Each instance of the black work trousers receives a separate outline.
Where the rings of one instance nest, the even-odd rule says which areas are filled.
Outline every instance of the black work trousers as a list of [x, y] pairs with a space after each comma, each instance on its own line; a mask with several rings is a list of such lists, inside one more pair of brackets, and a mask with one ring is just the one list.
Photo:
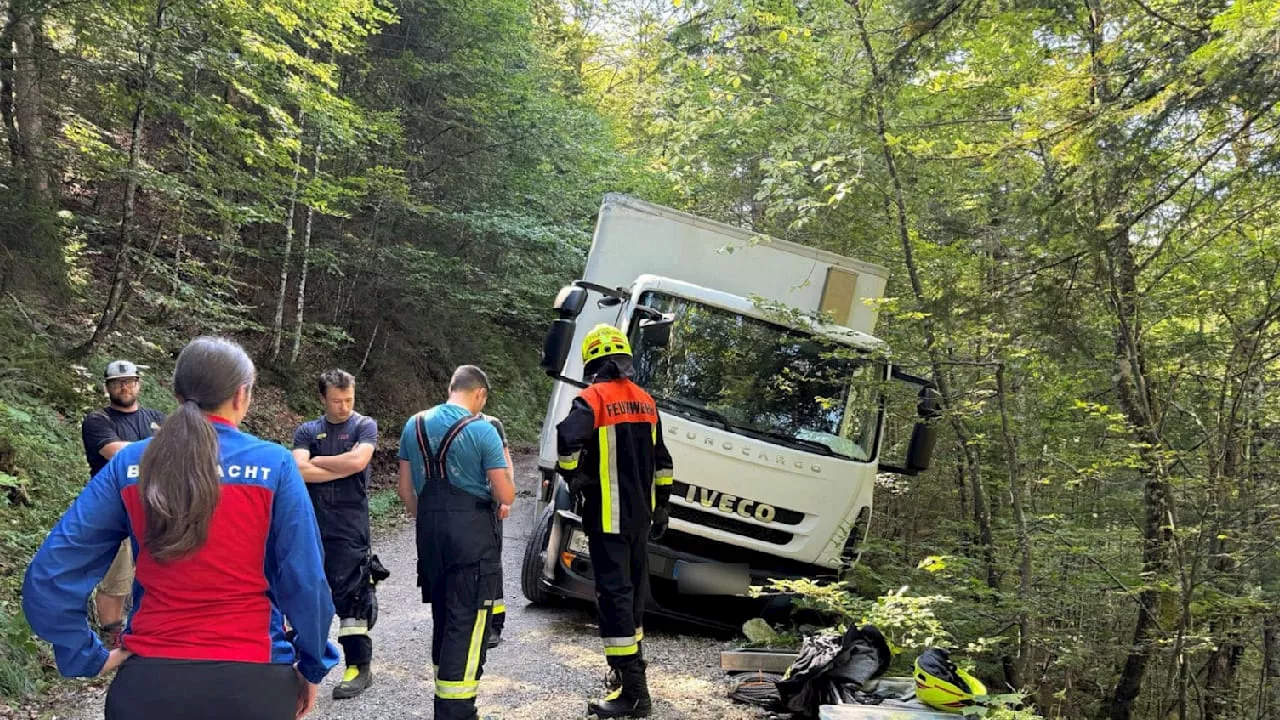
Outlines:
[[296, 715], [298, 691], [295, 670], [288, 664], [178, 660], [133, 656], [124, 662], [113, 679], [107, 694], [104, 716], [106, 720], [168, 720], [179, 717], [188, 720], [292, 720]]
[[432, 604], [433, 627], [432, 656], [435, 672], [434, 717], [438, 720], [473, 720], [477, 717], [475, 702], [486, 656], [490, 619], [498, 588], [500, 557], [496, 508], [493, 503], [459, 490], [445, 480], [428, 480], [419, 496], [416, 527], [419, 563], [419, 578], [423, 593], [423, 601]]
[[649, 577], [647, 559], [647, 543], [648, 529], [647, 524], [642, 533], [630, 532], [611, 534], [589, 530], [587, 534], [600, 620], [600, 631], [607, 661], [611, 667], [619, 668], [641, 657], [641, 643], [643, 639], [643, 617], [645, 604], [649, 595]]
[[338, 640], [342, 647], [347, 666], [366, 666], [371, 663], [373, 647], [369, 631], [376, 616], [376, 592], [371, 579], [370, 521], [367, 495], [361, 478], [355, 477], [307, 485], [315, 511], [324, 551], [325, 574], [331, 589], [335, 611], [339, 619]]

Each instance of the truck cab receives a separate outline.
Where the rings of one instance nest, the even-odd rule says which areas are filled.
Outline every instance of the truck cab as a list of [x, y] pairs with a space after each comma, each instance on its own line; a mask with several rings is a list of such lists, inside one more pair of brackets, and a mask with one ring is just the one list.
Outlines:
[[[526, 548], [522, 585], [528, 599], [538, 604], [558, 595], [594, 600], [586, 538], [564, 480], [555, 475], [555, 430], [581, 386], [580, 338], [600, 321], [627, 332], [634, 352], [634, 380], [654, 397], [675, 467], [669, 530], [649, 546], [653, 612], [732, 626], [739, 614], [762, 611], [747, 589], [778, 577], [834, 577], [856, 554], [870, 518], [876, 474], [883, 471], [915, 473], [927, 466], [933, 435], [926, 416], [918, 423], [902, 466], [881, 463], [886, 383], [909, 382], [928, 400], [930, 384], [895, 370], [887, 359], [884, 344], [866, 331], [875, 321], [871, 300], [883, 289], [885, 272], [874, 266], [774, 240], [748, 237], [741, 231], [623, 196], [608, 196], [603, 208], [584, 277], [563, 289], [553, 304], [559, 315], [547, 333], [542, 368], [557, 379], [542, 430], [540, 460], [543, 483], [535, 529]], [[701, 610], [707, 595], [716, 596], [714, 619]], [[921, 415], [929, 415], [932, 405], [922, 400]], [[722, 248], [736, 241], [739, 249], [726, 253]]]

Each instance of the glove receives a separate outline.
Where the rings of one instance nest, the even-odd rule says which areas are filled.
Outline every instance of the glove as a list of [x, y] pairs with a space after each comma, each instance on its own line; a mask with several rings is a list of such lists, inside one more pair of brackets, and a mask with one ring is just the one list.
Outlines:
[[580, 471], [574, 471], [566, 478], [571, 496], [581, 496], [591, 483], [591, 480], [585, 472]]
[[374, 584], [390, 578], [390, 573], [380, 561], [379, 557], [375, 554], [370, 557], [370, 568], [371, 582]]
[[652, 523], [649, 534], [650, 539], [656, 541], [660, 539], [665, 533], [667, 529], [669, 521], [669, 510], [668, 506], [664, 505], [655, 509], [652, 516]]

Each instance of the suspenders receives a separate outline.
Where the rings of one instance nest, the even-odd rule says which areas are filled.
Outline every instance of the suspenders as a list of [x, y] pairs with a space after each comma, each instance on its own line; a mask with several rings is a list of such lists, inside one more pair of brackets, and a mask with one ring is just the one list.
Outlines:
[[479, 415], [470, 415], [459, 420], [450, 426], [442, 438], [438, 452], [433, 452], [426, 428], [425, 413], [419, 413], [416, 419], [416, 432], [418, 444], [424, 460], [425, 472], [425, 480], [429, 482], [434, 480], [447, 481], [446, 456], [453, 442], [467, 426], [484, 418]]

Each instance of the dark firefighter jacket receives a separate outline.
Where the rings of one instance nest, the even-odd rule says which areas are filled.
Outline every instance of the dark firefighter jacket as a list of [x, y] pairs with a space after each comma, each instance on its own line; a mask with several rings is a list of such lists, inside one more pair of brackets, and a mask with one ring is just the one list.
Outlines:
[[673, 481], [671, 457], [664, 444], [661, 424], [654, 401], [644, 390], [621, 374], [614, 365], [610, 364], [574, 399], [569, 415], [557, 426], [558, 470], [569, 479], [571, 490], [583, 499], [583, 522], [586, 530], [612, 534], [647, 532], [654, 508], [667, 506]]

